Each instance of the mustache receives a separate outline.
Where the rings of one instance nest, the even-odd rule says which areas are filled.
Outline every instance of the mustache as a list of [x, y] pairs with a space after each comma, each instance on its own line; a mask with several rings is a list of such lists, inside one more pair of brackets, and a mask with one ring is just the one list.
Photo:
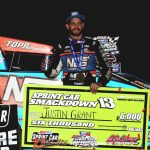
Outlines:
[[72, 30], [72, 31], [76, 30], [81, 31], [81, 29], [77, 28], [73, 29]]

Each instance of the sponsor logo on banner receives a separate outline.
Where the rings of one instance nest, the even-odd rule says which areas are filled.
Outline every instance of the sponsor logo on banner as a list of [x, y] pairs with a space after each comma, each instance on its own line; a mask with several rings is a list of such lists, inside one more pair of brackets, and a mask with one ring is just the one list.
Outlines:
[[53, 47], [49, 45], [43, 44], [27, 41], [11, 38], [4, 37], [0, 36], [0, 44], [2, 51], [6, 51], [21, 52], [33, 53], [48, 54], [52, 54], [51, 50], [52, 50]]
[[106, 144], [119, 145], [138, 145], [139, 143], [140, 138], [140, 134], [137, 135], [137, 137], [130, 137], [130, 134], [126, 135], [121, 135], [123, 136], [116, 135], [112, 135], [108, 138], [106, 142], [108, 143]]
[[59, 139], [59, 133], [53, 133], [50, 131], [41, 131], [39, 132], [33, 132], [32, 137], [33, 147], [36, 148], [44, 148], [48, 146], [59, 145], [67, 145], [67, 142], [63, 140]]
[[73, 135], [72, 137], [73, 139], [72, 144], [79, 147], [94, 147], [98, 144], [96, 142], [96, 138], [92, 137], [90, 133], [91, 132], [80, 132], [80, 135]]

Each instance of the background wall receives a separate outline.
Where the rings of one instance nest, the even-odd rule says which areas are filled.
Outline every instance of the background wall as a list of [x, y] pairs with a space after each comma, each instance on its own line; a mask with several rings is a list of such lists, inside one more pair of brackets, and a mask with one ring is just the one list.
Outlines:
[[15, 38], [47, 44], [51, 44], [55, 41], [63, 38], [66, 33], [64, 26], [65, 20], [70, 14], [71, 11], [79, 11], [86, 16], [87, 19], [85, 31], [86, 35], [90, 36], [101, 35], [119, 36], [118, 47], [121, 53], [122, 71], [134, 75], [143, 79], [150, 82], [149, 59], [148, 50], [149, 52], [148, 41], [149, 39], [145, 36], [148, 35], [148, 15], [149, 13], [147, 7], [149, 6], [144, 1], [140, 2], [135, 1], [131, 3], [130, 1], [108, 1], [94, 0], [90, 1], [84, 0], [51, 0], [47, 1], [45, 0], [37, 1], [35, 0], [25, 1], [6, 1], [1, 3], [0, 12], [0, 36], [5, 36]]

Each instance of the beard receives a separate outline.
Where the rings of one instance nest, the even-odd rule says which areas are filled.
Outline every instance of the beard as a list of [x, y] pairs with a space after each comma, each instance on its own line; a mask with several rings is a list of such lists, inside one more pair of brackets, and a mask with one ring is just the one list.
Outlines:
[[70, 34], [74, 36], [80, 36], [81, 35], [83, 30], [77, 29], [72, 29], [74, 30], [69, 30]]

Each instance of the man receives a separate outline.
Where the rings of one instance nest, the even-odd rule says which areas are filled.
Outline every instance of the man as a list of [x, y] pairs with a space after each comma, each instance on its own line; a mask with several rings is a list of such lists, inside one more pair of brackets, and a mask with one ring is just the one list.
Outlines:
[[[98, 89], [99, 88], [106, 85], [109, 81], [111, 77], [111, 69], [108, 65], [106, 56], [103, 56], [102, 52], [103, 52], [101, 47], [99, 44], [99, 42], [83, 35], [83, 32], [85, 24], [85, 16], [82, 15], [78, 12], [72, 12], [70, 16], [66, 19], [66, 23], [65, 26], [69, 33], [69, 37], [65, 39], [59, 44], [58, 43], [58, 48], [53, 49], [53, 53], [54, 54], [49, 57], [49, 66], [48, 70], [41, 69], [45, 72], [45, 73], [47, 77], [52, 78], [56, 77], [62, 69], [63, 71], [63, 84], [66, 85], [76, 85], [81, 86], [79, 85], [90, 86], [91, 93], [96, 93]], [[96, 76], [99, 72], [100, 77], [98, 81], [97, 83], [96, 81]], [[42, 66], [44, 65], [43, 63]]]

